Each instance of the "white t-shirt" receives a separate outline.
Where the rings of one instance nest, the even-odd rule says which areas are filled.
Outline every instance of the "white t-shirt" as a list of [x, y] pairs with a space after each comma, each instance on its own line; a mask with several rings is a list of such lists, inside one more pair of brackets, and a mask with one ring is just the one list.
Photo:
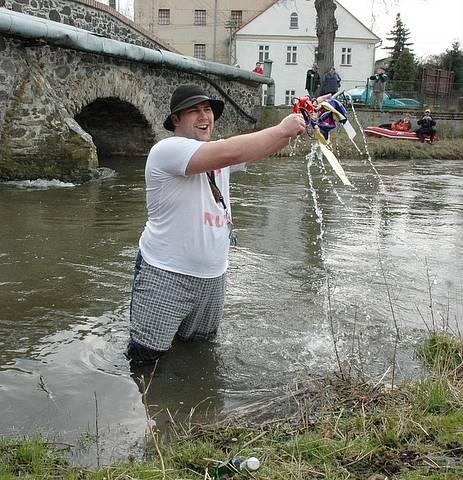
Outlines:
[[[215, 171], [215, 181], [223, 196], [227, 209], [226, 213], [221, 203], [214, 200], [206, 173], [186, 175], [185, 171], [192, 156], [204, 142], [187, 138], [174, 136], [160, 141], [150, 151], [145, 168], [146, 196], [148, 219], [140, 239], [139, 244], [142, 256], [148, 264], [166, 270], [203, 278], [213, 278], [222, 275], [228, 268], [229, 232], [226, 215], [231, 216], [229, 193], [229, 184], [230, 166]], [[233, 166], [233, 170], [244, 170], [245, 164]]]

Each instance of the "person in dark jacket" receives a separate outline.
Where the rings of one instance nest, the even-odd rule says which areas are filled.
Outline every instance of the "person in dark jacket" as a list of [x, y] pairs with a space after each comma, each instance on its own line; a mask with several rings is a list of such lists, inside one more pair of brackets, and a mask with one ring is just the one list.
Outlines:
[[426, 135], [429, 135], [430, 143], [432, 144], [434, 140], [435, 134], [436, 132], [434, 128], [437, 122], [432, 118], [430, 109], [425, 109], [424, 115], [421, 119], [416, 122], [420, 126], [416, 131], [421, 143], [424, 143]]
[[379, 68], [376, 74], [369, 77], [373, 82], [372, 90], [373, 94], [372, 103], [373, 108], [379, 109], [381, 112], [383, 107], [384, 94], [386, 85], [388, 78], [383, 68]]
[[339, 90], [341, 82], [341, 78], [337, 73], [334, 67], [331, 67], [329, 71], [325, 75], [321, 91], [321, 95], [330, 94], [334, 94]]
[[314, 63], [311, 69], [307, 70], [305, 88], [311, 97], [316, 97], [318, 96], [321, 83], [321, 79], [318, 70], [318, 65]]

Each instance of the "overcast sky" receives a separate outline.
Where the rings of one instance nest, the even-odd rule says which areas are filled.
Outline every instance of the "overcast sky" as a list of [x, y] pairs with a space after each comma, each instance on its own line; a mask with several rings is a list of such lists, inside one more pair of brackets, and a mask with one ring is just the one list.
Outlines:
[[[410, 40], [413, 44], [412, 48], [415, 54], [420, 57], [441, 53], [450, 48], [453, 41], [458, 40], [463, 48], [463, 0], [338, 0], [343, 6], [383, 40], [383, 45], [391, 45], [385, 39], [388, 34], [394, 26], [396, 14], [400, 13], [405, 26], [410, 30]], [[117, 0], [117, 4], [127, 13], [132, 11], [133, 0]], [[377, 49], [376, 59], [385, 57], [387, 53], [383, 50]], [[109, 0], [100, 0], [107, 4]]]
[[[415, 54], [420, 57], [441, 53], [450, 48], [453, 41], [458, 40], [463, 49], [463, 0], [338, 0], [342, 5], [383, 40], [383, 45], [392, 46], [385, 38], [394, 26], [396, 14], [400, 13], [403, 22], [410, 32], [410, 40], [413, 44], [412, 48]], [[386, 56], [385, 51], [377, 50], [377, 59]]]

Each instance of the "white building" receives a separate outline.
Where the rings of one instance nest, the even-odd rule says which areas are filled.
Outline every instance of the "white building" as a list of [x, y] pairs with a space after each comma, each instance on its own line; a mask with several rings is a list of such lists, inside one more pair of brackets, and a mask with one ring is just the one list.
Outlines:
[[134, 21], [171, 45], [178, 51], [183, 54], [201, 59], [228, 64], [236, 63], [233, 38], [237, 29], [275, 2], [274, 0], [134, 0]]
[[[315, 61], [315, 51], [318, 44], [316, 33], [316, 12], [313, 0], [279, 0], [265, 10], [238, 30], [235, 37], [237, 62], [242, 68], [252, 70], [256, 62], [269, 59], [273, 62], [271, 75], [275, 82], [275, 105], [290, 104], [292, 95], [301, 96], [307, 93], [305, 89], [306, 72]], [[342, 6], [337, 2], [335, 14], [338, 25], [336, 33], [334, 51], [334, 66], [342, 80], [341, 89], [348, 89], [358, 85], [363, 85], [374, 70], [375, 46], [381, 40]]]

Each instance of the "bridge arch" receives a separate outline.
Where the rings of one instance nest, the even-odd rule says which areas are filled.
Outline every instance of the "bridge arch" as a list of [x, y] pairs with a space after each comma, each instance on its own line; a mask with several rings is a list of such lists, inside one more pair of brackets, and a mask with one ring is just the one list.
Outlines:
[[116, 97], [99, 98], [85, 106], [74, 118], [84, 131], [90, 134], [97, 149], [99, 164], [103, 166], [105, 161], [109, 157], [117, 155], [146, 155], [150, 148], [155, 143], [155, 135], [150, 124], [144, 115], [133, 105]]

